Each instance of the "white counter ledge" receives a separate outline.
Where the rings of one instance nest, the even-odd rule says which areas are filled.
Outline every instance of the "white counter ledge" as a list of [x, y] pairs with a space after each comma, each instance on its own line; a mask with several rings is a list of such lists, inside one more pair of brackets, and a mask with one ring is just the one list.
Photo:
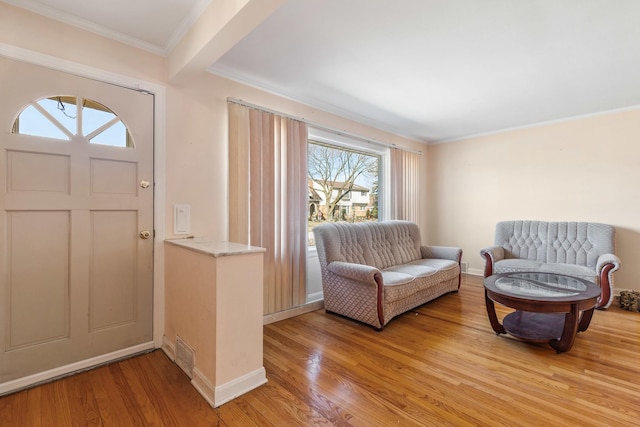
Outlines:
[[203, 238], [183, 238], [179, 239], [167, 239], [165, 242], [201, 253], [215, 257], [220, 257], [234, 255], [241, 255], [245, 254], [265, 252], [266, 248], [257, 247], [244, 244], [225, 241], [214, 241]]

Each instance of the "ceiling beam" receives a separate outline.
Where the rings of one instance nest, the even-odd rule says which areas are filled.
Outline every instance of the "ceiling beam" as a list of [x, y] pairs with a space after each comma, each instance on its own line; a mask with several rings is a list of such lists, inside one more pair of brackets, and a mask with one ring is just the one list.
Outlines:
[[171, 52], [168, 57], [168, 79], [171, 84], [181, 85], [190, 80], [193, 76], [203, 72], [288, 0], [212, 0], [210, 4], [200, 17]]

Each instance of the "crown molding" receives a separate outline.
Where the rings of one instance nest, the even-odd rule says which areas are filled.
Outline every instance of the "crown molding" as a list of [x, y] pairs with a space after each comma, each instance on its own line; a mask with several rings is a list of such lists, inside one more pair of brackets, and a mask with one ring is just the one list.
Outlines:
[[162, 56], [166, 56], [166, 50], [165, 48], [121, 33], [91, 22], [87, 20], [64, 13], [45, 5], [40, 4], [31, 0], [1, 0], [4, 2], [13, 6], [18, 7], [54, 20], [85, 30], [122, 43]]

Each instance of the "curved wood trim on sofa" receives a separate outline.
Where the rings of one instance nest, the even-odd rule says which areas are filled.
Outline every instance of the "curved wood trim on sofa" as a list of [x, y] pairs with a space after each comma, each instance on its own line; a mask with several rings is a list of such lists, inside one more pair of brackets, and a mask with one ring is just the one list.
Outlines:
[[486, 278], [492, 275], [493, 273], [493, 265], [491, 257], [488, 253], [484, 254], [485, 261], [484, 278]]
[[384, 323], [383, 300], [383, 281], [382, 276], [378, 273], [374, 274], [374, 279], [377, 285], [377, 310], [378, 320], [380, 324], [380, 328], [374, 328], [378, 331], [381, 331], [384, 327], [385, 323]]
[[611, 297], [611, 284], [609, 281], [609, 272], [615, 268], [615, 264], [609, 263], [604, 265], [601, 271], [599, 279], [599, 283], [601, 288], [601, 295], [596, 305], [596, 309], [603, 309], [608, 302]]
[[459, 272], [458, 285], [458, 290], [460, 289], [462, 276], [462, 266], [461, 262], [463, 253], [461, 250], [457, 260], [459, 266], [460, 274]]

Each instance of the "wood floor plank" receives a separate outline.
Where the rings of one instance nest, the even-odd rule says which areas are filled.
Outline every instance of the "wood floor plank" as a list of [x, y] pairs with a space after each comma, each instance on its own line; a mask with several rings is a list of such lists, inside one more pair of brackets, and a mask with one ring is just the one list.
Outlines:
[[208, 425], [216, 425], [218, 418], [210, 406], [191, 385], [189, 380], [185, 373], [178, 369], [169, 369], [171, 363], [162, 352], [153, 352], [145, 358], [134, 358], [127, 361], [132, 382], [137, 376], [143, 391], [141, 393], [147, 396], [151, 405], [166, 425], [198, 425], [198, 423], [208, 423]]
[[71, 426], [103, 426], [102, 421], [97, 401], [96, 401], [93, 387], [87, 375], [76, 375], [71, 377], [66, 381], [58, 383], [63, 385], [66, 391], [68, 405], [71, 417]]
[[[525, 343], [506, 335], [496, 336], [488, 322], [481, 277], [464, 276], [461, 291], [442, 297], [395, 318], [380, 333], [366, 325], [320, 310], [267, 325], [264, 329], [264, 362], [268, 383], [214, 409], [197, 393], [184, 373], [160, 351], [121, 361], [51, 383], [0, 398], [0, 426], [32, 426], [83, 425], [121, 426], [144, 425], [199, 427], [304, 426], [542, 426], [555, 425], [588, 426], [636, 426], [640, 416], [640, 314], [614, 307], [595, 313], [588, 331], [579, 333], [571, 351], [557, 355], [549, 345]], [[508, 308], [496, 305], [499, 320], [510, 312]]]

